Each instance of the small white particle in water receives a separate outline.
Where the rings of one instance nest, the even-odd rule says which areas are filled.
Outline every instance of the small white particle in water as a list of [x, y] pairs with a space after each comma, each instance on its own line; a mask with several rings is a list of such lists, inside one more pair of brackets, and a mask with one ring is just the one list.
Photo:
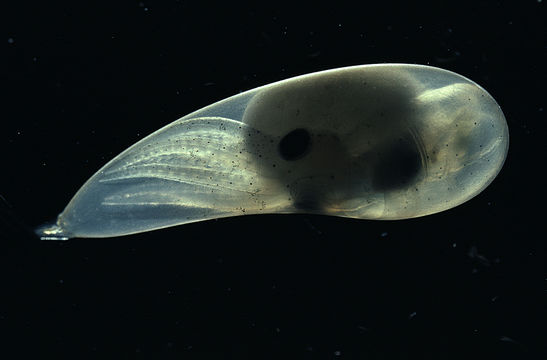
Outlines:
[[61, 284], [65, 283], [64, 282], [64, 280], [60, 279], [59, 282]]
[[14, 43], [14, 39], [10, 37], [9, 39], [8, 37], [8, 42], [9, 44], [13, 44]]
[[494, 296], [491, 300], [493, 302], [495, 302], [498, 298], [498, 296]]
[[417, 313], [416, 312], [412, 312], [409, 316], [408, 318], [411, 319], [416, 316]]
[[381, 237], [386, 237], [388, 234], [388, 232], [382, 232], [381, 235]]
[[452, 245], [453, 248], [456, 248], [457, 246], [456, 242], [455, 244], [454, 242]]
[[275, 329], [278, 334], [280, 332], [280, 328], [277, 328]]
[[499, 340], [505, 342], [509, 342], [517, 344], [520, 344], [517, 342], [513, 339], [509, 337], [505, 336], [501, 336]]
[[341, 355], [341, 351], [340, 351], [336, 350], [338, 351], [334, 351], [334, 355], [336, 356], [340, 356]]

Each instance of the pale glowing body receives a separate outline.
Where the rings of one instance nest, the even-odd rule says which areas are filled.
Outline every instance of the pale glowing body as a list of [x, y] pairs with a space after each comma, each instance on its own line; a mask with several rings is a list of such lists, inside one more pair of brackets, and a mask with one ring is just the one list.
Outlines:
[[382, 64], [349, 67], [308, 74], [257, 88], [226, 99], [189, 114], [141, 140], [110, 161], [85, 183], [58, 218], [56, 224], [37, 230], [42, 239], [65, 239], [73, 237], [107, 237], [124, 235], [209, 219], [247, 214], [272, 213], [310, 213], [366, 219], [401, 219], [427, 215], [455, 207], [481, 192], [495, 177], [502, 167], [508, 148], [508, 128], [502, 112], [493, 98], [474, 82], [452, 72], [427, 66], [400, 64]]

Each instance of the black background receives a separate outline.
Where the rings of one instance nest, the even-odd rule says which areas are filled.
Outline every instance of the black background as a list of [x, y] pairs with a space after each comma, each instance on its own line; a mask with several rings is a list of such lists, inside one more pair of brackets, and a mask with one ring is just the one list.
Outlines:
[[[463, 359], [539, 359], [546, 355], [545, 247], [543, 173], [545, 165], [545, 0], [508, 2], [396, 3], [312, 4], [293, 2], [290, 6], [270, 2], [251, 6], [177, 1], [14, 2], [3, 6], [5, 64], [1, 68], [4, 89], [0, 143], [2, 158], [0, 185], [2, 225], [0, 259], [0, 357], [8, 359], [10, 351], [20, 355], [82, 355], [142, 357], [257, 358]], [[423, 63], [455, 71], [479, 83], [495, 97], [506, 115], [511, 135], [508, 158], [498, 178], [482, 194], [454, 209], [427, 217], [401, 221], [369, 221], [306, 215], [246, 216], [203, 222], [120, 238], [41, 242], [28, 230], [56, 217], [80, 186], [107, 161], [144, 136], [194, 110], [245, 90], [297, 75], [336, 67], [383, 62]]]

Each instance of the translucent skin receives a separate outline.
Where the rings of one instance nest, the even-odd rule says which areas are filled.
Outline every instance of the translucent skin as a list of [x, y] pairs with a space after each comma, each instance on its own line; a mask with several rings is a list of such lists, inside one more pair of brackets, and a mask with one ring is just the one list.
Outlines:
[[457, 74], [433, 67], [402, 64], [383, 64], [348, 67], [309, 74], [274, 83], [239, 94], [192, 113], [159, 130], [127, 149], [107, 164], [85, 183], [58, 218], [57, 223], [37, 230], [42, 239], [65, 239], [73, 237], [111, 237], [215, 218], [258, 213], [311, 213], [367, 219], [401, 219], [423, 216], [453, 208], [480, 193], [498, 174], [506, 157], [509, 141], [508, 129], [503, 113], [493, 98], [477, 84]]

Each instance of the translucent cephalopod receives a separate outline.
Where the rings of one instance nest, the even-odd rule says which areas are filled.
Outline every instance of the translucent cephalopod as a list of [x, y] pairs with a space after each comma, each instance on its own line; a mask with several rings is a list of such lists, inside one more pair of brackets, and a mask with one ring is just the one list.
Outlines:
[[284, 213], [308, 213], [367, 219], [402, 219], [422, 216], [453, 208], [478, 194], [495, 178], [504, 163], [509, 143], [508, 127], [500, 107], [486, 91], [471, 80], [450, 71], [428, 66], [403, 64], [380, 64], [347, 67], [313, 73], [280, 81], [244, 92], [198, 110], [160, 129], [128, 148], [105, 165], [82, 186], [53, 224], [41, 227], [36, 232], [44, 239], [64, 240], [74, 237], [111, 237], [153, 230], [196, 221], [247, 214]]

